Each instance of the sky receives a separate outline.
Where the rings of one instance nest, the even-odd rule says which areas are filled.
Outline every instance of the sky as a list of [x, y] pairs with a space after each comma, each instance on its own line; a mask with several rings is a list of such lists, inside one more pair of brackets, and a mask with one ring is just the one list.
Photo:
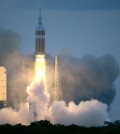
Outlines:
[[[81, 57], [87, 54], [92, 54], [96, 56], [100, 56], [109, 53], [115, 56], [120, 65], [120, 0], [0, 0], [0, 28], [10, 29], [20, 34], [21, 38], [20, 48], [23, 53], [28, 54], [35, 54], [35, 29], [37, 25], [37, 21], [40, 7], [42, 10], [43, 24], [45, 28], [46, 34], [46, 52], [51, 55], [62, 54], [66, 54], [71, 55], [77, 57]], [[120, 78], [118, 78], [116, 82], [116, 86], [117, 94], [114, 102], [112, 106], [113, 107], [110, 113], [112, 119], [120, 118], [120, 109], [118, 106], [120, 99], [120, 90], [119, 92], [120, 86]]]

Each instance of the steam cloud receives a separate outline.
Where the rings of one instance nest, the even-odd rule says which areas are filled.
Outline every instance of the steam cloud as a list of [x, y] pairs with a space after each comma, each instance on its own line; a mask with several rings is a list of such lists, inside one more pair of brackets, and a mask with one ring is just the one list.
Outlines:
[[[105, 120], [108, 120], [107, 107], [107, 105], [97, 101], [98, 100], [93, 100], [84, 102], [80, 102], [80, 104], [79, 105], [75, 105], [74, 102], [70, 102], [68, 105], [68, 107], [64, 101], [54, 101], [52, 105], [48, 108], [49, 96], [49, 94], [45, 92], [43, 86], [41, 86], [42, 84], [34, 82], [27, 88], [28, 98], [27, 96], [28, 102], [28, 103], [25, 104], [25, 103], [21, 105], [20, 110], [17, 112], [11, 108], [7, 108], [0, 110], [0, 124], [10, 123], [13, 124], [20, 123], [24, 124], [28, 124], [32, 121], [43, 120], [50, 120], [53, 124], [55, 123], [59, 123], [67, 125], [72, 124], [91, 126], [96, 125], [103, 125]], [[31, 103], [30, 108], [27, 107], [29, 102], [30, 103]], [[12, 119], [11, 117], [12, 114]]]
[[[32, 81], [34, 72], [34, 61], [32, 56], [28, 56], [24, 55], [20, 52], [19, 46], [20, 40], [20, 35], [10, 30], [0, 29], [0, 64], [6, 67], [8, 74], [8, 98], [9, 106], [12, 106], [11, 108], [7, 108], [0, 110], [0, 124], [8, 123], [15, 124], [20, 122], [24, 124], [29, 124], [31, 121], [43, 119], [47, 119], [54, 123], [73, 124], [90, 126], [93, 125], [102, 125], [104, 121], [108, 119], [107, 109], [114, 99], [115, 95], [114, 82], [117, 78], [119, 74], [119, 68], [118, 64], [113, 56], [108, 54], [100, 57], [95, 57], [91, 55], [80, 58], [76, 58], [68, 56], [60, 56], [60, 67], [61, 79], [63, 94], [64, 101], [56, 102], [52, 102], [48, 109], [49, 101], [53, 98], [54, 64], [53, 57], [47, 55], [47, 74], [48, 90], [49, 94], [45, 93], [42, 85], [34, 82], [27, 88], [27, 92], [28, 96], [26, 95], [25, 90], [26, 92], [26, 86]], [[26, 97], [27, 97], [27, 102], [22, 103]], [[15, 111], [12, 107], [18, 108]], [[27, 106], [31, 103], [30, 107]], [[12, 114], [12, 119], [10, 118]]]
[[108, 118], [107, 109], [108, 108], [107, 105], [100, 102], [96, 100], [92, 100], [88, 101], [83, 101], [76, 105], [73, 101], [69, 102], [68, 107], [64, 101], [56, 102], [55, 100], [50, 108], [50, 121], [53, 123], [59, 123], [67, 125], [75, 124], [78, 125], [92, 126], [99, 125], [104, 125], [104, 121], [109, 120]]
[[[89, 100], [92, 98], [101, 101], [109, 106], [113, 101], [116, 93], [114, 85], [115, 80], [116, 80], [119, 75], [120, 69], [119, 71], [119, 66], [113, 55], [107, 54], [106, 55], [99, 57], [95, 57], [92, 55], [85, 56], [81, 58], [78, 59], [73, 57], [67, 56], [59, 56], [61, 80], [63, 93], [64, 100], [68, 103], [69, 102], [72, 100], [77, 104], [81, 101], [84, 100], [84, 101]], [[48, 77], [54, 75], [54, 70], [50, 72], [48, 72]], [[53, 67], [49, 64], [47, 65], [51, 66], [48, 68], [52, 69]], [[51, 89], [51, 91], [51, 96], [53, 93]], [[50, 79], [52, 78], [48, 78], [52, 81], [54, 81]]]
[[19, 34], [11, 30], [7, 30], [0, 28], [0, 66], [4, 66], [7, 70], [7, 80], [8, 104], [9, 105], [13, 107], [18, 108], [19, 106], [20, 101], [23, 100], [26, 96], [25, 92], [27, 84], [31, 82], [33, 74], [33, 69], [34, 63], [33, 65], [33, 60], [32, 56], [28, 56], [21, 53], [19, 45], [21, 39]]
[[[73, 96], [65, 96], [66, 100], [68, 100], [72, 99], [77, 103], [82, 100], [88, 100], [92, 98], [96, 99], [105, 103], [108, 105], [110, 105], [114, 99], [116, 91], [115, 91], [114, 87], [114, 83], [119, 74], [119, 68], [118, 64], [115, 59], [112, 55], [111, 55], [108, 54], [101, 57], [97, 58], [93, 56], [86, 56], [78, 60], [76, 59], [69, 59], [66, 63], [65, 57], [63, 61], [63, 58], [61, 59], [63, 62], [62, 74], [63, 86], [63, 93], [66, 95], [67, 95], [67, 91], [65, 90], [64, 89], [69, 89], [73, 95]], [[68, 79], [65, 77], [66, 75], [68, 78]], [[66, 69], [69, 67], [69, 70]], [[66, 87], [69, 85], [69, 87], [67, 88]]]

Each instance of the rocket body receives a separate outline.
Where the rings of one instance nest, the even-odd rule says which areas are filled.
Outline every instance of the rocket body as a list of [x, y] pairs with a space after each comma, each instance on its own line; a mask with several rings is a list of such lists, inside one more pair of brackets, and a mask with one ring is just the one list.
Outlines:
[[45, 30], [43, 26], [42, 25], [42, 20], [41, 11], [38, 18], [38, 26], [36, 27], [35, 36], [36, 36], [35, 43], [35, 47], [36, 57], [40, 56], [38, 55], [45, 56]]

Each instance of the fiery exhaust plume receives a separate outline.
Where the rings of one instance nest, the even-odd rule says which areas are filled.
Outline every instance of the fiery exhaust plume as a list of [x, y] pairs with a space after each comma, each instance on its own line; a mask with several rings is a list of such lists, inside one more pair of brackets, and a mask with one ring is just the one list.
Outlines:
[[38, 55], [36, 56], [35, 65], [35, 79], [38, 83], [39, 82], [43, 81], [43, 83], [46, 90], [46, 77], [45, 73], [46, 69], [45, 56], [43, 55]]

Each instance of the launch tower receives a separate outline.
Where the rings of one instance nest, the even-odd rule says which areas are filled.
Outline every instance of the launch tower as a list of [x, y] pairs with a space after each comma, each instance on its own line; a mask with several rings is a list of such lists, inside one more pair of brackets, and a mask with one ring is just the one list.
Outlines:
[[0, 108], [2, 108], [6, 106], [7, 98], [7, 89], [6, 85], [7, 85], [6, 73], [6, 69], [4, 67], [0, 67]]

